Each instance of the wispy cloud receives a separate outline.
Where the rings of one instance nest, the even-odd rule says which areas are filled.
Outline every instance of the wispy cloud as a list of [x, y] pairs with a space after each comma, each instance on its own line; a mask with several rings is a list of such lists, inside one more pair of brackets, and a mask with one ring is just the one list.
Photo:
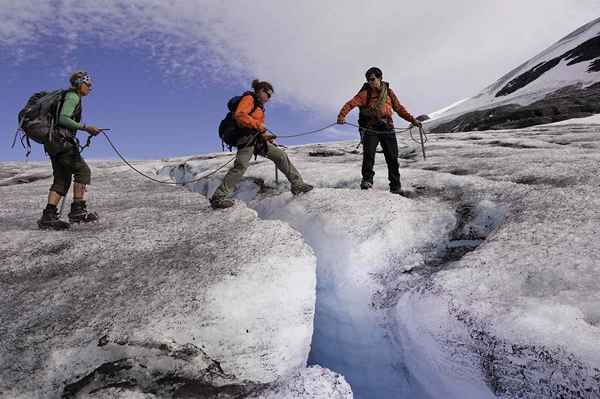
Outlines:
[[0, 0], [0, 48], [13, 54], [16, 63], [41, 55], [48, 41], [59, 43], [63, 52], [63, 68], [71, 68], [77, 63], [70, 58], [79, 45], [90, 42], [103, 47], [133, 48], [145, 51], [169, 77], [197, 81], [244, 81], [254, 77], [269, 80], [274, 84], [279, 98], [289, 103], [330, 112], [336, 109], [355, 92], [362, 82], [364, 70], [373, 65], [380, 66], [406, 105], [415, 113], [428, 112], [475, 92], [561, 37], [594, 17], [600, 0], [553, 0], [508, 0], [493, 3], [474, 0], [459, 0], [445, 3], [435, 0], [366, 2], [357, 0], [333, 1], [300, 1], [268, 0], [259, 2], [190, 0]]

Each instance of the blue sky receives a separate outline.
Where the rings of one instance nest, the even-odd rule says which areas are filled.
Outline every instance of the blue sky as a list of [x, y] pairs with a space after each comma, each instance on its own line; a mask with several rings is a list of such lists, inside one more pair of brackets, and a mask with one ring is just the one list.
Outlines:
[[[249, 89], [250, 83], [232, 82], [195, 81], [182, 77], [166, 75], [143, 50], [82, 45], [70, 54], [70, 59], [76, 67], [63, 70], [61, 52], [48, 52], [46, 57], [18, 66], [7, 64], [0, 65], [0, 74], [8, 78], [2, 88], [3, 97], [13, 99], [14, 103], [0, 108], [0, 125], [7, 141], [11, 140], [16, 126], [16, 114], [26, 101], [29, 95], [37, 91], [68, 87], [68, 71], [82, 69], [89, 71], [94, 82], [93, 92], [84, 99], [84, 123], [112, 129], [111, 138], [124, 154], [135, 159], [157, 159], [162, 157], [221, 151], [217, 128], [226, 111], [226, 104], [229, 98]], [[268, 104], [268, 126], [275, 131], [293, 132], [303, 129], [310, 129], [319, 124], [329, 124], [329, 120], [317, 118], [314, 111], [293, 108], [281, 102], [274, 101]], [[87, 151], [87, 157], [101, 159], [114, 158], [112, 150], [102, 137], [96, 137], [92, 148]], [[0, 160], [23, 160], [23, 149], [18, 143], [13, 150], [5, 145], [0, 151]], [[32, 159], [45, 159], [42, 147], [33, 143]], [[302, 143], [307, 140], [290, 140], [286, 144]], [[346, 128], [348, 138], [354, 137], [354, 131]], [[83, 132], [79, 132], [80, 140], [88, 136]], [[327, 140], [337, 139], [333, 136], [321, 138]]]
[[[69, 55], [77, 67], [70, 69], [82, 69], [90, 71], [94, 84], [92, 93], [84, 99], [84, 123], [112, 129], [111, 138], [127, 156], [137, 159], [157, 159], [162, 157], [219, 151], [221, 147], [217, 132], [218, 124], [225, 114], [228, 99], [250, 88], [249, 84], [214, 81], [194, 81], [187, 78], [167, 76], [144, 51], [124, 48], [103, 48], [99, 46], [81, 45]], [[0, 65], [0, 74], [8, 78], [2, 88], [3, 97], [15, 102], [0, 108], [0, 125], [6, 134], [5, 140], [11, 139], [16, 126], [16, 113], [25, 103], [29, 95], [37, 91], [68, 87], [68, 72], [62, 68], [61, 51], [47, 51], [47, 56], [27, 65]], [[268, 125], [275, 131], [294, 132], [300, 129], [310, 129], [317, 125], [331, 123], [325, 118], [315, 117], [314, 112], [291, 107], [281, 102], [274, 101], [268, 105]], [[112, 150], [102, 137], [96, 137], [92, 149], [87, 150], [86, 157], [102, 159], [114, 158]], [[23, 148], [18, 144], [14, 149], [4, 146], [0, 152], [0, 160], [23, 160]], [[32, 160], [45, 158], [41, 146], [33, 144]], [[307, 141], [289, 139], [286, 144], [302, 143]], [[353, 137], [354, 131], [346, 128], [349, 138]], [[87, 137], [84, 132], [79, 132], [80, 139]], [[336, 137], [324, 138], [330, 141]]]
[[[0, 110], [0, 125], [6, 145], [0, 147], [0, 160], [23, 160], [23, 150], [9, 147], [16, 124], [16, 115], [30, 94], [36, 91], [66, 87], [70, 71], [82, 68], [90, 72], [95, 84], [93, 93], [84, 100], [84, 122], [113, 129], [112, 137], [129, 158], [152, 159], [221, 150], [216, 129], [225, 112], [227, 99], [247, 89], [253, 77], [271, 81], [277, 91], [267, 110], [267, 126], [282, 133], [310, 130], [332, 123], [340, 107], [362, 85], [364, 70], [373, 65], [380, 66], [407, 109], [416, 115], [430, 112], [476, 93], [491, 82], [596, 16], [600, 0], [508, 0], [494, 3], [471, 0], [457, 0], [448, 5], [432, 0], [410, 2], [393, 0], [374, 3], [349, 0], [332, 2], [272, 0], [257, 2], [195, 0], [0, 0], [0, 63], [2, 106]], [[282, 140], [283, 145], [355, 138], [357, 133], [346, 125], [306, 139]], [[101, 136], [87, 154], [87, 158], [115, 158]], [[31, 157], [43, 160], [43, 152], [37, 145]]]

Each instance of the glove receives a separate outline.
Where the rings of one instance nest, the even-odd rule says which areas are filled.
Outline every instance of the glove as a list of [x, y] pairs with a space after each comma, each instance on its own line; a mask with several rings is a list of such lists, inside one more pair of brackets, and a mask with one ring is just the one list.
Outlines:
[[94, 126], [89, 125], [84, 125], [82, 129], [91, 135], [94, 136], [98, 135], [101, 131], [101, 130]]
[[265, 141], [269, 142], [273, 142], [276, 138], [276, 135], [274, 135], [265, 130], [262, 134], [261, 132], [261, 136]]

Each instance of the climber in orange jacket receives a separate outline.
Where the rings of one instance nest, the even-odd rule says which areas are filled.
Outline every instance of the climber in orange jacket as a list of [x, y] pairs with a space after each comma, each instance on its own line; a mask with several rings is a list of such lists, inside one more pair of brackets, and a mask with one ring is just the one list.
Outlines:
[[363, 145], [362, 180], [360, 189], [370, 189], [373, 184], [374, 173], [373, 169], [377, 145], [381, 143], [387, 165], [390, 192], [402, 195], [398, 159], [398, 147], [392, 117], [394, 111], [401, 117], [416, 126], [421, 127], [421, 123], [405, 109], [388, 83], [382, 81], [382, 70], [376, 67], [370, 67], [365, 74], [367, 81], [356, 95], [341, 108], [337, 120], [338, 124], [344, 124], [346, 115], [355, 107], [359, 107], [359, 128]]

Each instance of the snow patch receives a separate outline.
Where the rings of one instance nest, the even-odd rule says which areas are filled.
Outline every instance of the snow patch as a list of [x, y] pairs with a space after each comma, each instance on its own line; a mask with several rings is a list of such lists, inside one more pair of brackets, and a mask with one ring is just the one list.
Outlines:
[[596, 114], [588, 117], [579, 118], [575, 118], [558, 122], [542, 125], [538, 126], [554, 126], [577, 125], [600, 125], [600, 114]]

